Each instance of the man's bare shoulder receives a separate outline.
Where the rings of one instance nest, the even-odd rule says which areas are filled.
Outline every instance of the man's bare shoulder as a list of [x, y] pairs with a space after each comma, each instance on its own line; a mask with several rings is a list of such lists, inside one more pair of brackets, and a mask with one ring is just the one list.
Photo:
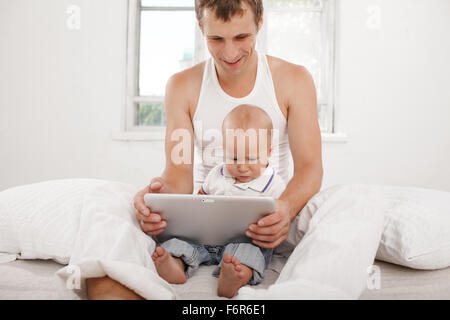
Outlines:
[[289, 108], [294, 105], [299, 105], [303, 104], [311, 99], [315, 99], [316, 91], [313, 78], [307, 69], [303, 66], [292, 63], [276, 57], [268, 56], [268, 61], [275, 89], [282, 111], [284, 110], [288, 113]]
[[196, 108], [201, 88], [205, 62], [202, 62], [189, 68], [174, 74], [168, 80], [166, 88], [166, 100], [175, 101], [173, 105], [179, 108], [181, 105], [184, 110], [188, 111], [191, 117], [192, 118]]
[[288, 83], [292, 83], [292, 81], [308, 81], [312, 78], [309, 72], [304, 66], [295, 64], [282, 59], [277, 57], [270, 56], [268, 55], [267, 57], [269, 65], [273, 78]]
[[182, 91], [184, 93], [192, 92], [192, 90], [196, 88], [200, 89], [202, 80], [205, 62], [203, 61], [191, 67], [179, 72], [174, 74], [169, 78], [168, 82], [168, 86], [178, 91]]

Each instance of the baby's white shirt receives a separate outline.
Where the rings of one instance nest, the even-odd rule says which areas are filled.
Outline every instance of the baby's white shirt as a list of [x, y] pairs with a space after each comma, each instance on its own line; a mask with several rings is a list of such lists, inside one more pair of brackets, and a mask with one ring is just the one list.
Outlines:
[[223, 163], [214, 167], [207, 176], [202, 186], [203, 193], [210, 195], [248, 196], [269, 196], [278, 199], [280, 195], [284, 192], [286, 185], [283, 179], [274, 171], [273, 167], [269, 165], [260, 176], [246, 183], [235, 183], [235, 179], [230, 175], [224, 163]]

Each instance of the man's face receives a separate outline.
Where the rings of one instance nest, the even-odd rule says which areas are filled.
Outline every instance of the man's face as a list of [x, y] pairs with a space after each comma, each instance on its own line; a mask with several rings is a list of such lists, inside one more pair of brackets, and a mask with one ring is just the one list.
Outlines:
[[[216, 63], [216, 67], [227, 74], [237, 75], [245, 69], [249, 61], [251, 56], [254, 51], [258, 29], [254, 21], [254, 14], [251, 8], [243, 1], [244, 14], [241, 16], [238, 14], [232, 17], [230, 21], [226, 22], [217, 18], [213, 10], [205, 9], [201, 27], [206, 38], [209, 51]], [[260, 25], [263, 22], [261, 18]]]

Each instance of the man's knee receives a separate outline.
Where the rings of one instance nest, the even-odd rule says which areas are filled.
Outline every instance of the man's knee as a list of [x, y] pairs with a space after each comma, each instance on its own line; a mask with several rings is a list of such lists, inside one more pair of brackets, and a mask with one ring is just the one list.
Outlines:
[[87, 295], [89, 300], [142, 300], [143, 298], [131, 290], [114, 280], [107, 276], [99, 278], [90, 278], [86, 280], [87, 291]]

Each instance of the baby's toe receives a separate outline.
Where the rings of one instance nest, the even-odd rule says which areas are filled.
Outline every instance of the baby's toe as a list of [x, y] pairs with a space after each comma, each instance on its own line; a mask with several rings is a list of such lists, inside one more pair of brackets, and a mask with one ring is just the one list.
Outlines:
[[235, 266], [240, 264], [240, 261], [234, 256], [233, 256], [231, 261]]
[[160, 247], [158, 247], [155, 249], [155, 253], [160, 257], [163, 256], [166, 252], [164, 248]]
[[225, 254], [223, 257], [223, 262], [227, 263], [231, 263], [232, 262], [232, 258], [234, 258], [229, 254]]

